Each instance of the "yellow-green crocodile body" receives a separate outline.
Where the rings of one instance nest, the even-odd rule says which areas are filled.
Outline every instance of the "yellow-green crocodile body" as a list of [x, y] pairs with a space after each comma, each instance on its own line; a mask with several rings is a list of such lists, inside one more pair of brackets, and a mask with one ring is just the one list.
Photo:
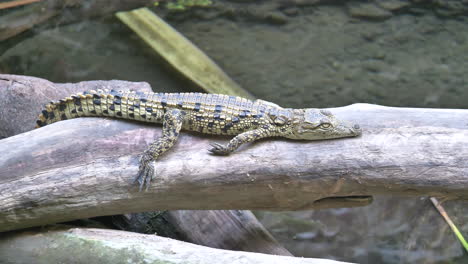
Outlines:
[[37, 127], [41, 127], [58, 121], [81, 117], [109, 117], [163, 124], [163, 135], [149, 146], [140, 159], [140, 170], [136, 179], [140, 184], [140, 189], [146, 184], [148, 185], [154, 173], [154, 161], [175, 143], [181, 129], [216, 135], [236, 135], [227, 145], [213, 143], [210, 150], [213, 154], [227, 155], [244, 143], [267, 137], [279, 136], [293, 139], [312, 140], [357, 136], [361, 133], [359, 126], [348, 124], [337, 119], [327, 110], [314, 109], [310, 108], [302, 109], [283, 108], [275, 104], [261, 100], [252, 101], [244, 98], [234, 96], [198, 93], [160, 93], [106, 90], [99, 90], [76, 94], [56, 102], [48, 103], [37, 120]]

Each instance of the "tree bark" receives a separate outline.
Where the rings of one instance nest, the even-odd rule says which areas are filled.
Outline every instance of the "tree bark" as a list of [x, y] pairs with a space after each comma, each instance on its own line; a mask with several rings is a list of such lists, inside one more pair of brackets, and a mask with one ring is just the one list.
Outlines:
[[62, 227], [37, 229], [3, 234], [0, 239], [0, 262], [14, 264], [25, 263], [94, 263], [109, 264], [132, 263], [151, 263], [186, 264], [195, 263], [199, 264], [224, 263], [248, 263], [255, 264], [259, 263], [324, 264], [346, 264], [338, 261], [308, 258], [298, 258], [286, 256], [275, 256], [257, 253], [239, 252], [209, 248], [175, 240], [151, 235], [144, 235], [122, 231], [87, 228], [70, 228], [63, 226]]
[[313, 142], [281, 140], [265, 140], [244, 148], [227, 157], [211, 156], [206, 150], [209, 142], [220, 139], [193, 133], [182, 133], [177, 145], [157, 162], [157, 174], [150, 188], [142, 193], [131, 183], [138, 170], [138, 157], [148, 144], [161, 134], [160, 127], [147, 124], [99, 118], [85, 118], [63, 121], [0, 141], [0, 212], [0, 231], [15, 229], [94, 216], [153, 210], [196, 209], [235, 209], [302, 210], [315, 208], [332, 197], [384, 194], [409, 195], [427, 195], [452, 199], [468, 199], [468, 149], [464, 147], [468, 142], [468, 110], [394, 108], [363, 104], [331, 109], [338, 117], [360, 124], [363, 129], [363, 137]]

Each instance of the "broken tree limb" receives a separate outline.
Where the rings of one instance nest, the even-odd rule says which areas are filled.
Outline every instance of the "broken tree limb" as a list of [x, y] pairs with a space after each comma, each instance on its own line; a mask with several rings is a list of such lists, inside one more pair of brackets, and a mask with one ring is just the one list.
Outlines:
[[5, 263], [99, 263], [103, 264], [136, 263], [151, 263], [186, 264], [195, 263], [199, 264], [226, 263], [258, 264], [263, 263], [320, 264], [346, 264], [338, 261], [309, 258], [298, 258], [286, 256], [275, 256], [257, 253], [239, 252], [210, 248], [152, 235], [145, 235], [122, 231], [87, 228], [69, 228], [65, 226], [60, 226], [53, 228], [43, 228], [3, 234], [0, 238], [0, 262]]
[[11, 1], [4, 3], [0, 3], [0, 10], [2, 9], [6, 9], [10, 8], [17, 7], [30, 4], [35, 2], [42, 1], [40, 0], [13, 0], [15, 1]]
[[228, 157], [211, 156], [207, 151], [210, 142], [222, 139], [193, 133], [182, 133], [177, 145], [156, 163], [156, 176], [147, 192], [139, 192], [132, 182], [138, 170], [138, 158], [147, 145], [160, 135], [160, 127], [148, 124], [98, 118], [83, 118], [63, 121], [0, 141], [0, 231], [15, 229], [94, 216], [153, 210], [198, 209], [235, 209], [300, 210], [311, 209], [324, 198], [381, 194], [406, 195], [427, 195], [452, 199], [468, 199], [468, 150], [465, 146], [468, 142], [468, 110], [396, 108], [364, 104], [331, 109], [338, 117], [362, 125], [363, 137], [312, 142], [273, 139], [265, 140], [241, 149]]

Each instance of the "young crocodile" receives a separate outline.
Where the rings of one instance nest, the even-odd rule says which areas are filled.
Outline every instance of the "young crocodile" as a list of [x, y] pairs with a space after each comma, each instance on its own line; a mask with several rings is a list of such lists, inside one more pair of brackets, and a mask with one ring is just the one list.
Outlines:
[[37, 121], [37, 127], [41, 127], [58, 121], [73, 118], [94, 116], [119, 118], [163, 124], [163, 135], [152, 143], [140, 158], [139, 171], [135, 181], [139, 183], [141, 190], [145, 184], [148, 186], [154, 174], [155, 160], [163, 153], [173, 146], [177, 139], [181, 129], [196, 131], [207, 134], [226, 135], [236, 135], [227, 145], [212, 143], [211, 153], [221, 155], [228, 155], [243, 144], [267, 137], [282, 137], [301, 140], [317, 140], [357, 136], [362, 133], [358, 125], [350, 125], [335, 118], [330, 111], [310, 108], [304, 109], [283, 108], [275, 104], [261, 100], [251, 101], [240, 97], [214, 94], [192, 93], [147, 93], [131, 91], [99, 90], [76, 94], [59, 101], [48, 103]]

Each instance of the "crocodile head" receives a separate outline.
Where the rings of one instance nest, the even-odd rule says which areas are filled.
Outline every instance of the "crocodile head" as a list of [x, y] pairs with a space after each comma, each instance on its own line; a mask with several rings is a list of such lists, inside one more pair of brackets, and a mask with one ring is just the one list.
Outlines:
[[301, 109], [299, 110], [295, 110], [292, 125], [291, 127], [292, 131], [287, 137], [292, 139], [311, 140], [317, 140], [359, 136], [362, 132], [358, 124], [351, 124], [336, 118], [330, 111], [321, 109]]

